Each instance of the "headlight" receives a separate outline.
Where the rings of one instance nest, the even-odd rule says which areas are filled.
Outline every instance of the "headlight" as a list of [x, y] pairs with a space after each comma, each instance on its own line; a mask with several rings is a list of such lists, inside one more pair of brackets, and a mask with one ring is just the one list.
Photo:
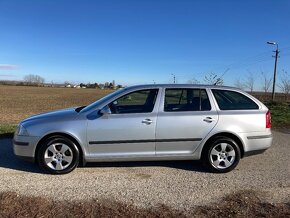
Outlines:
[[29, 136], [29, 134], [27, 130], [26, 131], [26, 127], [25, 129], [21, 124], [19, 124], [16, 131], [16, 135], [23, 136]]

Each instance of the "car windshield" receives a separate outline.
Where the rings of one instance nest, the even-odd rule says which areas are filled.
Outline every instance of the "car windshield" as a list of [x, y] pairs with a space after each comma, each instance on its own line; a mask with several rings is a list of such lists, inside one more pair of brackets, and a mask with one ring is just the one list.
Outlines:
[[81, 112], [85, 112], [89, 111], [94, 108], [97, 108], [97, 106], [103, 103], [104, 102], [105, 102], [111, 98], [113, 98], [121, 93], [125, 91], [126, 87], [125, 89], [120, 89], [103, 97], [89, 105], [85, 107], [81, 110]]

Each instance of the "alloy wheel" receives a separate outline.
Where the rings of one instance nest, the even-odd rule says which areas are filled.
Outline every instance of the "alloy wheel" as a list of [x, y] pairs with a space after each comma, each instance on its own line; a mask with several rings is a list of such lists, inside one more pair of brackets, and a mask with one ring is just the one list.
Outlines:
[[223, 143], [216, 144], [212, 149], [210, 153], [210, 161], [213, 167], [217, 169], [226, 169], [232, 166], [235, 161], [236, 155], [236, 154], [235, 150], [231, 144], [223, 142]]
[[61, 143], [56, 143], [49, 145], [45, 151], [44, 156], [44, 160], [46, 164], [50, 169], [55, 170], [63, 170], [65, 169], [72, 163], [73, 159], [73, 153], [71, 149], [68, 145]]

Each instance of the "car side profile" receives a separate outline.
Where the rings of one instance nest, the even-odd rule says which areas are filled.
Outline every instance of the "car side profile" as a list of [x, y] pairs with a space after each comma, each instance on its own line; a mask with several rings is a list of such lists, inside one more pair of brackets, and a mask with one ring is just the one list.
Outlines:
[[79, 165], [84, 165], [89, 162], [134, 161], [167, 160], [202, 160], [210, 171], [220, 173], [229, 172], [237, 166], [241, 158], [250, 155], [261, 153], [271, 146], [272, 141], [270, 112], [267, 107], [254, 97], [239, 89], [225, 86], [166, 84], [159, 85], [155, 84], [134, 86], [118, 90], [106, 96], [87, 106], [67, 109], [36, 115], [22, 121], [15, 132], [13, 142], [14, 153], [21, 158], [35, 162], [45, 171], [54, 174], [60, 174], [69, 173]]

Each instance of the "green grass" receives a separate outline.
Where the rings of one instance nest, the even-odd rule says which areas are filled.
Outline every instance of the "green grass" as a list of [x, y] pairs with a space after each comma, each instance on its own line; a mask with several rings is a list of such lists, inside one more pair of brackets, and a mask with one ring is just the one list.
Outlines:
[[10, 124], [0, 124], [0, 135], [8, 134], [10, 133], [14, 133], [16, 129], [16, 125]]
[[290, 108], [288, 103], [279, 103], [273, 102], [275, 103], [267, 103], [266, 105], [269, 109], [271, 113], [272, 125], [273, 128], [289, 128], [290, 126]]

